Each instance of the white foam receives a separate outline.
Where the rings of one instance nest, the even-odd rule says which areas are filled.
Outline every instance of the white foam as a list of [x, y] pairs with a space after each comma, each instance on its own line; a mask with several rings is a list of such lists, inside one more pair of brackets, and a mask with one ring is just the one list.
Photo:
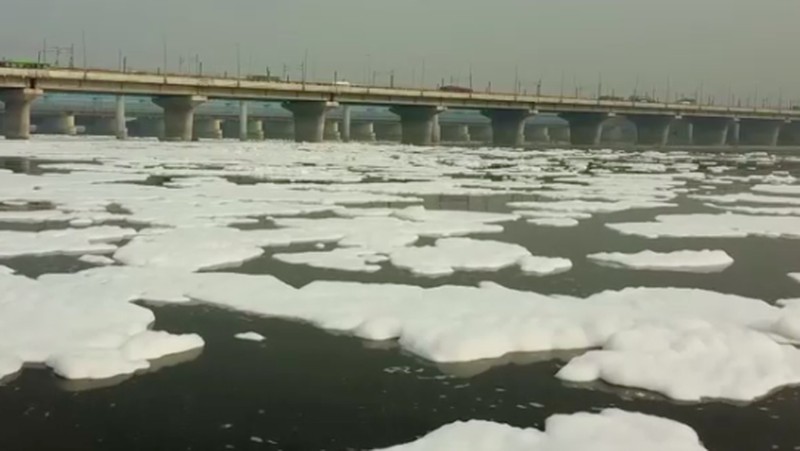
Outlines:
[[135, 230], [113, 226], [102, 226], [82, 229], [47, 230], [39, 232], [25, 232], [0, 230], [0, 258], [9, 258], [21, 256], [77, 255], [86, 254], [102, 254], [114, 252], [118, 247], [111, 243], [135, 236], [137, 232]]
[[551, 227], [573, 227], [579, 225], [579, 221], [575, 219], [567, 218], [537, 218], [533, 219], [527, 219], [527, 223], [540, 226]]
[[637, 253], [628, 254], [624, 253], [599, 253], [588, 255], [588, 259], [602, 265], [621, 268], [645, 270], [691, 272], [700, 272], [705, 273], [722, 271], [735, 262], [724, 250], [702, 250], [698, 251], [686, 250], [662, 253], [647, 250]]
[[14, 272], [16, 271], [9, 267], [4, 265], [0, 265], [0, 275], [10, 275], [16, 273]]
[[683, 215], [658, 215], [654, 222], [607, 223], [606, 226], [623, 234], [630, 235], [637, 235], [649, 238], [670, 237], [746, 237], [750, 235], [789, 238], [800, 238], [800, 217], [756, 216], [732, 214], [687, 214]]
[[150, 360], [204, 346], [202, 339], [195, 335], [174, 335], [146, 330], [154, 320], [153, 313], [147, 309], [105, 296], [114, 288], [95, 285], [84, 285], [72, 275], [60, 275], [54, 279], [68, 283], [41, 282], [18, 276], [0, 275], [0, 290], [5, 294], [0, 301], [0, 361], [4, 361], [0, 378], [18, 370], [16, 361], [47, 365], [64, 378], [77, 379], [102, 379], [148, 369]]
[[241, 340], [250, 341], [260, 342], [266, 340], [264, 336], [258, 333], [250, 331], [252, 332], [247, 332], [239, 333], [235, 334], [234, 337]]
[[755, 207], [739, 205], [718, 205], [711, 203], [707, 203], [704, 205], [714, 208], [736, 213], [742, 213], [758, 215], [799, 216], [800, 216], [800, 207]]
[[265, 251], [247, 239], [246, 232], [228, 228], [191, 228], [165, 231], [159, 234], [138, 236], [114, 253], [114, 259], [126, 265], [146, 267], [176, 268], [190, 270], [207, 270], [238, 266], [245, 261], [259, 257]]
[[698, 401], [704, 398], [718, 398], [741, 401], [749, 401], [765, 395], [776, 387], [800, 383], [800, 351], [789, 345], [780, 345], [762, 333], [739, 327], [728, 327], [696, 321], [669, 325], [643, 325], [613, 334], [600, 351], [591, 351], [571, 361], [559, 371], [558, 377], [566, 380], [583, 382], [602, 379], [613, 384], [643, 388], [662, 393], [673, 399], [684, 401]]
[[751, 190], [756, 192], [763, 193], [783, 195], [800, 196], [800, 185], [782, 185], [769, 184], [765, 185], [756, 185], [751, 188]]
[[795, 280], [800, 283], [800, 273], [791, 273], [790, 272], [789, 277], [794, 279]]
[[369, 273], [379, 271], [382, 267], [374, 263], [386, 258], [378, 256], [375, 252], [358, 248], [340, 248], [325, 252], [310, 252], [296, 253], [274, 254], [272, 258], [291, 264], [302, 264], [318, 268], [357, 272], [365, 272]]
[[750, 193], [734, 193], [736, 194], [714, 195], [690, 195], [689, 197], [699, 200], [722, 204], [733, 203], [751, 203], [772, 204], [795, 205], [800, 205], [800, 198], [796, 197], [784, 197], [768, 195], [758, 195]]
[[556, 414], [546, 420], [544, 431], [532, 428], [524, 429], [493, 422], [474, 420], [448, 424], [410, 443], [386, 448], [387, 451], [436, 451], [447, 450], [470, 451], [581, 451], [593, 450], [624, 451], [706, 451], [694, 429], [673, 420], [639, 413], [628, 412], [616, 409], [606, 409], [599, 413], [580, 412], [571, 414]]
[[575, 213], [588, 213], [592, 214], [601, 213], [611, 213], [634, 209], [666, 208], [675, 206], [675, 204], [666, 202], [645, 200], [637, 201], [599, 201], [577, 200], [566, 200], [568, 201], [538, 202], [514, 202], [508, 203], [509, 207], [517, 209], [534, 209], [558, 212]]
[[439, 222], [450, 221], [458, 223], [465, 222], [493, 223], [513, 221], [519, 218], [515, 214], [494, 213], [490, 213], [467, 211], [445, 210], [427, 210], [421, 206], [412, 206], [404, 209], [394, 211], [392, 215], [401, 219], [418, 222]]
[[112, 265], [116, 262], [112, 259], [101, 255], [97, 255], [88, 254], [81, 256], [78, 260], [82, 262], [94, 265], [99, 265], [103, 266], [108, 265]]
[[571, 260], [564, 258], [560, 258], [536, 256], [527, 256], [518, 262], [523, 273], [539, 276], [553, 275], [568, 271], [572, 268], [572, 264]]
[[530, 253], [523, 247], [513, 244], [484, 240], [476, 240], [465, 238], [438, 239], [435, 246], [413, 247], [398, 249], [391, 253], [389, 257], [392, 264], [400, 268], [407, 269], [417, 275], [436, 276], [450, 275], [456, 271], [495, 271], [515, 264]]

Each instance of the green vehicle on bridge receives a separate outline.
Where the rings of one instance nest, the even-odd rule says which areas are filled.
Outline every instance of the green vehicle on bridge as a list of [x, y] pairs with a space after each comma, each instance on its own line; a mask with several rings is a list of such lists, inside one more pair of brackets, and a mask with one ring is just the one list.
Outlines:
[[2, 59], [0, 62], [0, 67], [16, 68], [25, 69], [42, 69], [49, 68], [51, 64], [38, 62], [23, 60], [12, 60]]

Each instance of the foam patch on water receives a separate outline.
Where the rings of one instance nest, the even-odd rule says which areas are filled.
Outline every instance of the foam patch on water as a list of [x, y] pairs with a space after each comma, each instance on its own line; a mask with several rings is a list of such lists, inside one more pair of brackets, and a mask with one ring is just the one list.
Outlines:
[[575, 219], [569, 218], [538, 218], [534, 219], [527, 219], [526, 222], [534, 225], [548, 227], [574, 227], [579, 225], [579, 221]]
[[792, 346], [780, 345], [762, 333], [737, 327], [724, 327], [697, 322], [674, 325], [643, 325], [614, 334], [600, 351], [591, 351], [571, 361], [559, 371], [558, 378], [578, 382], [584, 382], [602, 379], [613, 384], [642, 388], [661, 393], [679, 401], [698, 401], [704, 398], [717, 398], [741, 401], [748, 401], [764, 396], [776, 387], [800, 383], [800, 352]]
[[[495, 271], [512, 266], [522, 266], [531, 272], [543, 275], [563, 268], [562, 260], [554, 261], [542, 258], [535, 260], [526, 248], [515, 244], [486, 240], [478, 240], [466, 238], [449, 238], [437, 240], [434, 246], [410, 247], [398, 249], [389, 254], [389, 259], [393, 266], [411, 271], [413, 274], [432, 277], [446, 276], [458, 271]], [[555, 270], [551, 265], [557, 266]]]
[[791, 273], [790, 272], [789, 277], [792, 278], [799, 283], [800, 283], [800, 273]]
[[109, 291], [97, 286], [83, 286], [71, 283], [68, 290], [63, 284], [39, 282], [19, 276], [3, 275], [0, 279], [0, 291], [4, 292], [0, 304], [0, 363], [0, 379], [19, 370], [18, 362], [42, 364], [49, 366], [58, 374], [68, 379], [103, 379], [147, 369], [150, 360], [203, 347], [203, 340], [195, 334], [177, 335], [147, 330], [155, 318], [151, 311], [137, 305], [119, 301], [103, 296]]
[[662, 253], [648, 250], [632, 254], [618, 253], [599, 253], [588, 255], [588, 259], [602, 265], [612, 267], [643, 270], [692, 272], [708, 273], [722, 271], [735, 262], [724, 250], [702, 250], [698, 251], [686, 250]]
[[386, 448], [385, 451], [435, 451], [448, 450], [471, 451], [582, 451], [592, 450], [635, 451], [706, 451], [695, 431], [686, 425], [665, 418], [615, 409], [606, 409], [599, 413], [580, 412], [571, 414], [558, 414], [547, 418], [543, 432], [532, 428], [524, 429], [494, 422], [474, 420], [448, 424], [410, 443]]
[[94, 265], [104, 266], [108, 265], [112, 265], [116, 262], [112, 259], [101, 255], [97, 255], [87, 254], [81, 256], [78, 260], [82, 262]]
[[317, 268], [356, 272], [364, 272], [369, 273], [379, 271], [382, 267], [376, 263], [386, 260], [386, 257], [378, 255], [375, 252], [358, 248], [339, 248], [324, 252], [312, 252], [294, 253], [274, 254], [273, 258], [286, 263], [306, 265]]
[[533, 255], [525, 257], [519, 261], [520, 268], [524, 273], [539, 276], [544, 276], [557, 274], [569, 271], [573, 267], [570, 259], [553, 257], [531, 256]]
[[729, 212], [751, 214], [755, 215], [780, 216], [800, 216], [800, 207], [755, 207], [739, 205], [719, 205], [711, 203], [704, 204], [715, 209], [725, 210]]
[[781, 195], [800, 196], [800, 185], [781, 185], [770, 184], [766, 185], [755, 185], [750, 189], [755, 192], [762, 193]]
[[112, 243], [133, 237], [137, 234], [136, 230], [112, 226], [101, 226], [81, 229], [46, 230], [39, 232], [0, 231], [0, 258], [10, 258], [22, 256], [76, 255], [89, 254], [105, 254], [114, 252], [118, 247]]
[[800, 217], [759, 216], [732, 214], [685, 214], [681, 215], [660, 215], [656, 217], [654, 222], [609, 223], [605, 226], [626, 235], [636, 235], [649, 238], [670, 237], [736, 237], [743, 238], [751, 235], [778, 238], [800, 238]]
[[238, 333], [234, 335], [235, 338], [240, 340], [260, 342], [266, 340], [264, 336], [258, 333], [254, 332], [244, 332], [242, 333]]

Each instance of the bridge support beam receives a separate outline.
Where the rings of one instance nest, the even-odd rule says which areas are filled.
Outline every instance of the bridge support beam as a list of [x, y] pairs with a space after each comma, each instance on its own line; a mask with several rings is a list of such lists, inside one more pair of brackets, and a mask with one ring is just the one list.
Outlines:
[[293, 120], [265, 120], [263, 123], [264, 133], [266, 139], [294, 140], [295, 135]]
[[488, 144], [492, 142], [492, 129], [491, 125], [472, 125], [468, 127], [468, 131], [471, 141], [483, 143]]
[[154, 137], [159, 138], [164, 135], [164, 122], [162, 118], [150, 117], [138, 117], [130, 123], [128, 128], [131, 135], [139, 137]]
[[154, 98], [153, 102], [164, 110], [164, 134], [159, 138], [163, 141], [191, 141], [193, 137], [194, 109], [198, 106], [207, 101], [207, 98], [202, 96], [164, 96]]
[[118, 140], [125, 140], [128, 136], [125, 102], [125, 96], [117, 96], [115, 100], [115, 114], [114, 118], [115, 122], [114, 134]]
[[355, 121], [351, 123], [351, 134], [350, 138], [352, 141], [369, 142], [374, 142], [376, 139], [376, 135], [374, 129], [373, 123], [370, 122]]
[[691, 121], [693, 130], [693, 144], [701, 146], [724, 146], [727, 142], [729, 126], [733, 123], [733, 119], [721, 117], [692, 117], [687, 120]]
[[734, 119], [730, 126], [729, 125], [726, 141], [727, 144], [733, 146], [738, 146], [741, 142], [741, 124], [738, 119]]
[[465, 143], [470, 141], [469, 127], [464, 124], [441, 124], [441, 138], [443, 142]]
[[333, 119], [329, 119], [325, 121], [323, 137], [324, 140], [329, 141], [341, 141], [340, 126], [339, 121]]
[[482, 111], [483, 115], [490, 119], [492, 130], [492, 141], [494, 146], [499, 147], [520, 147], [524, 145], [525, 139], [524, 131], [525, 127], [525, 122], [532, 113], [530, 109], [510, 110], [498, 110], [486, 110]]
[[86, 118], [85, 132], [87, 135], [102, 136], [117, 136], [117, 121], [115, 117], [96, 117], [92, 118]]
[[294, 101], [282, 103], [284, 108], [292, 112], [294, 119], [294, 134], [296, 142], [322, 142], [324, 137], [325, 123], [325, 118], [327, 111], [338, 105], [334, 102], [314, 101]]
[[744, 145], [767, 146], [777, 146], [781, 130], [785, 123], [783, 120], [753, 119], [741, 119], [739, 123], [740, 129], [739, 144]]
[[529, 142], [545, 143], [550, 142], [550, 135], [548, 126], [540, 124], [530, 124], [525, 127], [525, 140]]
[[676, 118], [671, 124], [668, 135], [668, 145], [693, 145], [694, 127], [690, 121], [682, 118]]
[[568, 124], [564, 125], [554, 125], [548, 127], [548, 134], [552, 143], [570, 143], [570, 129]]
[[239, 106], [239, 111], [238, 132], [238, 138], [240, 141], [244, 141], [248, 140], [249, 136], [248, 129], [249, 131], [248, 118], [248, 104], [244, 101], [240, 101]]
[[21, 88], [17, 89], [6, 89], [0, 90], [0, 99], [4, 104], [5, 111], [3, 117], [3, 133], [6, 139], [29, 139], [31, 126], [30, 119], [30, 115], [31, 103], [36, 99], [41, 96], [43, 92], [37, 89]]
[[602, 128], [603, 122], [607, 120], [609, 116], [605, 113], [563, 113], [559, 115], [569, 123], [570, 144], [577, 146], [595, 146], [599, 145], [602, 134]]
[[627, 115], [627, 119], [631, 121], [636, 127], [636, 143], [640, 145], [658, 147], [663, 147], [667, 145], [671, 125], [674, 120], [674, 116], [646, 115]]
[[222, 121], [218, 119], [208, 118], [197, 118], [193, 126], [193, 140], [206, 139], [222, 139], [223, 133], [221, 126]]
[[376, 139], [380, 141], [395, 142], [401, 142], [403, 133], [401, 122], [380, 122], [378, 123], [374, 123], [373, 127], [376, 135]]
[[789, 122], [784, 124], [780, 131], [779, 136], [778, 145], [785, 146], [800, 146], [800, 122]]
[[393, 106], [390, 111], [400, 116], [402, 131], [401, 143], [406, 144], [422, 146], [427, 146], [432, 144], [434, 140], [434, 127], [437, 122], [433, 119], [445, 108], [433, 106]]
[[352, 135], [352, 114], [350, 105], [345, 105], [342, 109], [342, 120], [340, 126], [340, 137], [342, 141], [347, 142], [351, 141]]
[[37, 133], [41, 134], [60, 135], [66, 135], [73, 136], [77, 134], [77, 130], [74, 113], [66, 112], [61, 114], [44, 116], [40, 117], [37, 123]]

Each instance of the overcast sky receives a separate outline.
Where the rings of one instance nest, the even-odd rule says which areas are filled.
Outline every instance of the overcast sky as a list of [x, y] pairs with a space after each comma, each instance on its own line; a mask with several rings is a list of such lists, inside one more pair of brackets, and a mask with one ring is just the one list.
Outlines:
[[3, 0], [0, 24], [0, 57], [35, 59], [45, 37], [50, 45], [66, 46], [75, 43], [76, 64], [82, 64], [82, 31], [86, 36], [88, 65], [116, 67], [120, 49], [132, 67], [154, 69], [163, 64], [163, 40], [167, 42], [170, 71], [178, 70], [180, 56], [200, 55], [205, 71], [237, 72], [236, 44], [240, 46], [241, 73], [263, 72], [268, 65], [274, 73], [282, 73], [284, 64], [296, 79], [306, 50], [308, 54], [308, 77], [328, 81], [337, 70], [340, 78], [362, 83], [375, 70], [377, 81], [385, 84], [392, 69], [398, 84], [420, 84], [424, 60], [426, 85], [433, 86], [443, 78], [467, 85], [472, 66], [474, 88], [483, 90], [490, 80], [496, 89], [512, 89], [517, 68], [521, 84], [531, 92], [541, 77], [544, 93], [559, 93], [563, 74], [565, 93], [596, 93], [601, 76], [605, 93], [629, 94], [634, 88], [664, 96], [669, 78], [671, 91], [692, 95], [702, 86], [705, 94], [725, 98], [730, 90], [743, 97], [783, 96], [784, 100], [800, 98], [800, 0], [223, 0]]

